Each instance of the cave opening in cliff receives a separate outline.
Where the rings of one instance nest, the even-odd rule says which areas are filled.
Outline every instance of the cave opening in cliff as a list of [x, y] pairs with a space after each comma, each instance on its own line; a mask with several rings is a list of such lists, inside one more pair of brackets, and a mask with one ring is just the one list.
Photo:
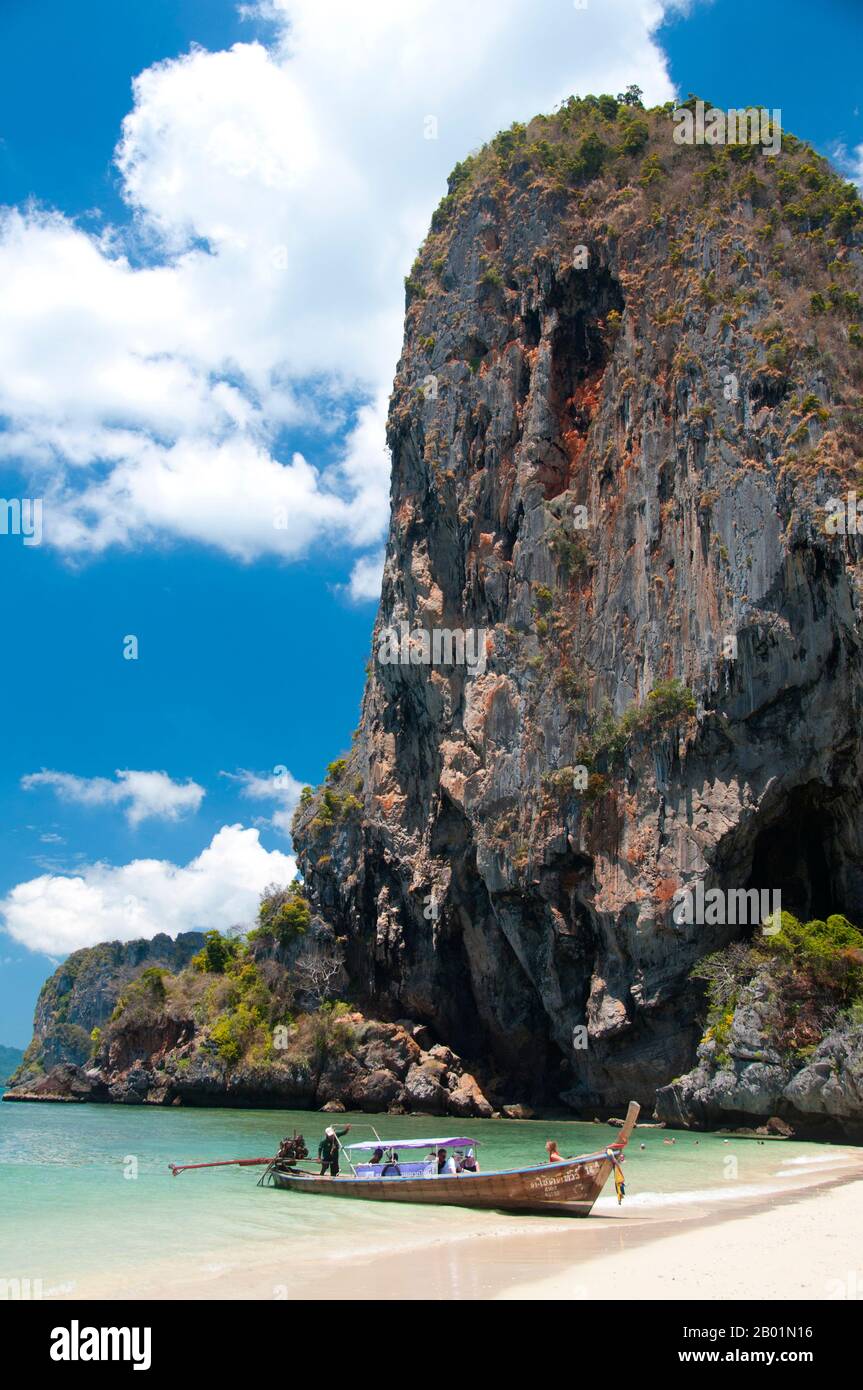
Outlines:
[[801, 919], [824, 918], [835, 912], [845, 912], [849, 908], [839, 900], [838, 887], [830, 859], [833, 818], [828, 788], [812, 783], [795, 789], [787, 798], [779, 815], [757, 833], [753, 848], [751, 875], [746, 888], [781, 892], [781, 908]]
[[563, 405], [573, 397], [578, 387], [592, 372], [605, 366], [608, 356], [609, 341], [604, 326], [607, 315], [613, 311], [623, 313], [624, 299], [619, 282], [605, 266], [593, 270], [571, 270], [557, 278], [548, 299], [548, 307], [557, 310], [557, 324], [552, 335], [552, 403]]
[[606, 266], [587, 269], [571, 269], [557, 276], [546, 302], [546, 309], [556, 311], [556, 321], [551, 333], [551, 357], [549, 383], [549, 406], [556, 425], [556, 436], [543, 463], [543, 474], [549, 499], [571, 484], [574, 464], [581, 455], [596, 404], [598, 383], [605, 369], [610, 353], [612, 340], [608, 330], [607, 317], [613, 311], [619, 315], [625, 307], [621, 285]]

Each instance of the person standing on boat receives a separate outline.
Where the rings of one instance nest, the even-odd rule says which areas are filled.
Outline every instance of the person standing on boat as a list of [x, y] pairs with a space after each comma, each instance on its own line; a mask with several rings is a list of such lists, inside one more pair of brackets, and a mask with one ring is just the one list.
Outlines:
[[338, 1140], [350, 1130], [352, 1125], [348, 1124], [341, 1130], [336, 1130], [329, 1125], [325, 1130], [324, 1135], [318, 1147], [318, 1159], [322, 1165], [320, 1177], [328, 1173], [335, 1178], [339, 1173], [339, 1145]]

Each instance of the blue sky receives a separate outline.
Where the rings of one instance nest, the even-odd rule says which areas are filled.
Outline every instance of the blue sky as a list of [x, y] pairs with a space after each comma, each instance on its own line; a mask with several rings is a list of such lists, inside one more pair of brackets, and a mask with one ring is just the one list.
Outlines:
[[[760, 102], [783, 109], [783, 124], [831, 155], [841, 146], [850, 172], [863, 139], [859, 69], [861, 21], [856, 3], [696, 4], [651, 33], [651, 0], [612, 0], [581, 13], [555, 0], [507, 0], [467, 18], [451, 0], [416, 5], [414, 30], [389, 0], [370, 14], [337, 0], [342, 25], [320, 21], [310, 0], [282, 0], [249, 18], [226, 0], [89, 1], [5, 0], [0, 12], [0, 289], [16, 287], [0, 330], [0, 480], [2, 497], [45, 497], [43, 544], [0, 535], [6, 631], [0, 701], [8, 751], [0, 771], [0, 888], [8, 931], [0, 936], [0, 1043], [27, 1043], [37, 989], [65, 950], [143, 923], [146, 932], [244, 917], [263, 883], [288, 871], [291, 788], [318, 780], [358, 723], [386, 508], [387, 472], [380, 431], [399, 342], [403, 277], [454, 161], [511, 120], [526, 118], [572, 91], [613, 90], [637, 80], [653, 101], [694, 91], [723, 106]], [[117, 769], [166, 774], [141, 788], [117, 782]], [[437, 140], [422, 135], [429, 112], [441, 123]], [[124, 638], [138, 638], [138, 660], [123, 659]]]

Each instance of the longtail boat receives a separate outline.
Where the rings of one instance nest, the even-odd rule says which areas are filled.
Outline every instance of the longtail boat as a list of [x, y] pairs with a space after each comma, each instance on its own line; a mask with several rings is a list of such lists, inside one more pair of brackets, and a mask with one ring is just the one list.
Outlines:
[[[265, 1166], [258, 1185], [271, 1185], [282, 1190], [356, 1199], [459, 1206], [510, 1211], [551, 1211], [569, 1215], [587, 1216], [612, 1173], [619, 1202], [625, 1193], [622, 1164], [623, 1152], [634, 1129], [641, 1107], [631, 1101], [618, 1140], [595, 1152], [519, 1168], [480, 1171], [476, 1161], [477, 1140], [465, 1136], [385, 1141], [378, 1138], [339, 1147], [350, 1169], [350, 1176], [333, 1176], [301, 1170], [299, 1165], [310, 1157], [301, 1134], [284, 1139], [274, 1158], [245, 1158], [169, 1166], [174, 1176], [192, 1169], [231, 1166]], [[401, 1152], [412, 1154], [426, 1150], [427, 1157], [402, 1159]], [[373, 1161], [363, 1162], [359, 1155], [371, 1152]]]
[[[639, 1111], [638, 1103], [631, 1102], [618, 1140], [596, 1152], [532, 1166], [479, 1172], [473, 1170], [477, 1141], [465, 1136], [395, 1141], [365, 1141], [342, 1148], [351, 1169], [350, 1175], [326, 1176], [300, 1171], [291, 1157], [272, 1161], [261, 1181], [281, 1190], [355, 1199], [458, 1206], [513, 1211], [554, 1211], [562, 1214], [587, 1216], [612, 1173], [619, 1201], [624, 1193], [621, 1155], [634, 1128]], [[443, 1148], [449, 1158], [460, 1154], [468, 1165], [457, 1172], [438, 1171], [438, 1164], [433, 1157], [417, 1161], [403, 1159], [400, 1155], [430, 1149], [435, 1155]], [[353, 1161], [370, 1150], [382, 1152], [378, 1163]]]

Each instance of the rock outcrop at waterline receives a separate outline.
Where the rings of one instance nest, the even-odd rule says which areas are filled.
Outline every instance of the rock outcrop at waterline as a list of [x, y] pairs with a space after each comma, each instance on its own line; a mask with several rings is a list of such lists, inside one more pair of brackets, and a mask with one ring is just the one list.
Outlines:
[[198, 933], [98, 946], [73, 953], [44, 986], [37, 1005], [34, 1037], [5, 1100], [348, 1110], [489, 1117], [494, 1109], [463, 1059], [435, 1040], [427, 1027], [406, 1019], [386, 1023], [308, 996], [302, 989], [302, 963], [332, 945], [325, 928], [312, 921], [283, 945], [265, 932], [247, 942]]
[[791, 1061], [776, 1051], [769, 1029], [762, 1028], [749, 1000], [736, 1016], [727, 1054], [722, 1058], [713, 1039], [699, 1045], [696, 1066], [683, 1077], [657, 1090], [656, 1116], [670, 1126], [711, 1130], [730, 1126], [746, 1126], [769, 1117], [780, 1117], [798, 1137], [840, 1139], [863, 1143], [863, 1025], [842, 1025], [827, 1031], [807, 1061]]
[[434, 1044], [424, 1051], [415, 1040], [415, 1026], [367, 1020], [357, 1013], [346, 1013], [341, 1023], [346, 1034], [345, 1046], [320, 1062], [307, 1056], [282, 1062], [278, 1057], [227, 1066], [206, 1034], [196, 1037], [194, 1023], [180, 1040], [169, 1026], [163, 1035], [151, 1029], [150, 1048], [138, 1046], [138, 1054], [123, 1066], [97, 1055], [88, 1067], [63, 1062], [45, 1074], [21, 1081], [3, 1099], [11, 1101], [108, 1103], [243, 1108], [312, 1109], [336, 1112], [449, 1115], [464, 1118], [491, 1118], [493, 1107], [460, 1059], [446, 1046]]
[[702, 962], [695, 973], [706, 982], [709, 1007], [705, 1034], [698, 1048], [695, 1068], [657, 1091], [656, 1115], [669, 1123], [705, 1128], [752, 1124], [752, 1117], [768, 1117], [802, 1135], [863, 1139], [863, 934], [839, 915], [803, 924], [786, 912], [770, 924], [773, 934], [756, 937], [750, 946], [740, 942]]
[[[457, 168], [407, 283], [406, 336], [389, 413], [393, 502], [380, 607], [359, 732], [334, 777], [299, 809], [294, 836], [310, 900], [343, 941], [353, 986], [384, 1016], [410, 1012], [469, 1055], [479, 1055], [524, 1098], [619, 1108], [632, 1096], [651, 1107], [656, 1090], [691, 1067], [701, 1029], [692, 965], [747, 930], [735, 925], [676, 925], [669, 908], [682, 887], [769, 888], [802, 917], [838, 911], [863, 921], [859, 537], [825, 529], [825, 512], [855, 484], [861, 451], [860, 201], [819, 156], [787, 134], [775, 159], [754, 149], [674, 146], [670, 114], [604, 99], [568, 103], [559, 114], [511, 129]], [[421, 630], [485, 634], [480, 662], [427, 665]], [[394, 657], [390, 632], [414, 634], [407, 663]]]

